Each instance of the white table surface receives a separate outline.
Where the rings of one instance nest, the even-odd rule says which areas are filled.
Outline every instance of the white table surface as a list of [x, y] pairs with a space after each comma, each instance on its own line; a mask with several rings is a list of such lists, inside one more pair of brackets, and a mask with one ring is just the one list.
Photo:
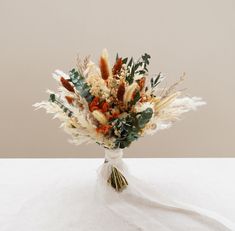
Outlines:
[[[158, 158], [156, 159], [124, 159], [128, 166], [131, 173], [135, 176], [154, 186], [160, 192], [176, 200], [194, 205], [210, 210], [223, 216], [233, 222], [235, 222], [235, 159], [229, 158], [198, 158], [191, 158], [187, 159], [179, 158]], [[0, 231], [4, 230], [5, 226], [8, 222], [15, 222], [11, 218], [16, 215], [31, 201], [39, 195], [45, 194], [53, 190], [58, 192], [62, 189], [66, 192], [69, 197], [76, 197], [76, 193], [80, 191], [84, 191], [88, 185], [94, 184], [96, 180], [96, 169], [103, 163], [103, 159], [0, 159]], [[60, 206], [57, 209], [67, 209]], [[65, 192], [62, 197], [67, 197]], [[31, 213], [26, 216], [30, 217]], [[67, 202], [64, 206], [68, 206]]]

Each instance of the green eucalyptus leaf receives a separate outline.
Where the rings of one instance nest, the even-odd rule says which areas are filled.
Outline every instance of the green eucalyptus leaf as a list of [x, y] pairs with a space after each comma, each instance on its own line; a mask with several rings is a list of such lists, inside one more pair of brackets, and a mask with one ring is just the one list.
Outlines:
[[93, 98], [93, 97], [90, 92], [90, 88], [86, 82], [85, 83], [85, 78], [77, 71], [74, 69], [72, 69], [69, 74], [71, 82], [72, 82], [76, 89], [83, 98], [85, 98], [87, 102], [91, 102]]
[[129, 67], [131, 67], [133, 63], [133, 57], [132, 57], [127, 65]]
[[144, 128], [145, 126], [150, 120], [152, 118], [153, 112], [152, 108], [148, 108], [144, 110], [145, 111], [140, 112], [137, 118], [138, 122], [138, 126], [141, 128]]
[[151, 78], [150, 82], [151, 84], [152, 89], [154, 86], [154, 82], [153, 78]]
[[126, 64], [128, 60], [127, 56], [126, 58], [122, 59], [122, 63], [125, 64]]
[[56, 100], [55, 94], [50, 94], [50, 99], [49, 100], [53, 102]]
[[117, 52], [116, 57], [116, 62], [119, 58], [119, 56]]
[[133, 100], [131, 101], [131, 105], [135, 105], [139, 100], [141, 98], [140, 93], [139, 91], [137, 92], [136, 93]]

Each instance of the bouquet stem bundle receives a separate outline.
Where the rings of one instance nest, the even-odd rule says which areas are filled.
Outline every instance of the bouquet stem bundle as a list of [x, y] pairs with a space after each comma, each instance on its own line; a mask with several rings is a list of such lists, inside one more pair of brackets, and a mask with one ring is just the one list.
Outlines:
[[117, 192], [120, 192], [124, 190], [128, 185], [128, 183], [126, 179], [123, 175], [116, 167], [112, 166], [111, 169], [111, 174], [107, 181]]
[[112, 188], [118, 192], [122, 192], [128, 185], [128, 182], [125, 176], [124, 176], [127, 171], [127, 169], [124, 164], [122, 159], [123, 155], [123, 151], [120, 149], [114, 150], [110, 150], [106, 149], [105, 152], [105, 161], [101, 169], [101, 178], [104, 180], [102, 181], [109, 184]]

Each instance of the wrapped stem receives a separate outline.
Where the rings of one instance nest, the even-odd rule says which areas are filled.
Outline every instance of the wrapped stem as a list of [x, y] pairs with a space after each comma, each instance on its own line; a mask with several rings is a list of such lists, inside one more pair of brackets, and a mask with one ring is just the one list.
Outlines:
[[111, 167], [111, 174], [108, 180], [106, 181], [118, 192], [120, 192], [124, 190], [128, 185], [128, 183], [126, 179], [123, 175], [116, 167], [112, 166]]
[[124, 174], [127, 173], [127, 169], [122, 159], [123, 153], [121, 149], [111, 150], [106, 149], [105, 152], [105, 162], [102, 169], [102, 178], [104, 179], [105, 183], [112, 187], [112, 188], [118, 192], [122, 192], [128, 185], [128, 182]]

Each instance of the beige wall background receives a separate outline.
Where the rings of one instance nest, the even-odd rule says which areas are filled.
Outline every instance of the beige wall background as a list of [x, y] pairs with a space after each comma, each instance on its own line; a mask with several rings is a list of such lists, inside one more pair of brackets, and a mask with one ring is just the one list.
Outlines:
[[187, 0], [170, 1], [166, 0], [124, 1], [103, 0], [97, 1], [85, 0], [61, 1], [57, 0], [45, 1], [24, 0], [18, 1], [0, 0], [0, 76], [1, 80], [0, 97], [0, 157], [103, 157], [103, 149], [97, 145], [73, 146], [67, 142], [69, 137], [59, 128], [59, 121], [51, 121], [51, 117], [43, 111], [33, 111], [32, 104], [48, 97], [45, 92], [46, 88], [55, 89], [56, 83], [51, 77], [51, 73], [57, 68], [68, 71], [74, 66], [77, 53], [82, 55], [91, 54], [93, 59], [97, 61], [102, 49], [106, 47], [110, 51], [110, 56], [114, 57], [117, 51], [124, 56], [133, 56], [137, 58], [145, 51], [152, 55], [150, 71], [153, 74], [161, 71], [168, 76], [167, 81], [168, 85], [178, 79], [182, 72], [186, 72], [188, 77], [183, 87], [187, 87], [190, 95], [202, 96], [209, 104], [196, 112], [189, 113], [171, 129], [160, 132], [154, 136], [143, 138], [136, 142], [125, 152], [126, 156], [141, 157], [187, 157], [191, 156], [198, 157], [235, 156], [235, 124], [234, 120], [235, 108], [235, 4], [235, 0], [199, 0], [195, 1]]

